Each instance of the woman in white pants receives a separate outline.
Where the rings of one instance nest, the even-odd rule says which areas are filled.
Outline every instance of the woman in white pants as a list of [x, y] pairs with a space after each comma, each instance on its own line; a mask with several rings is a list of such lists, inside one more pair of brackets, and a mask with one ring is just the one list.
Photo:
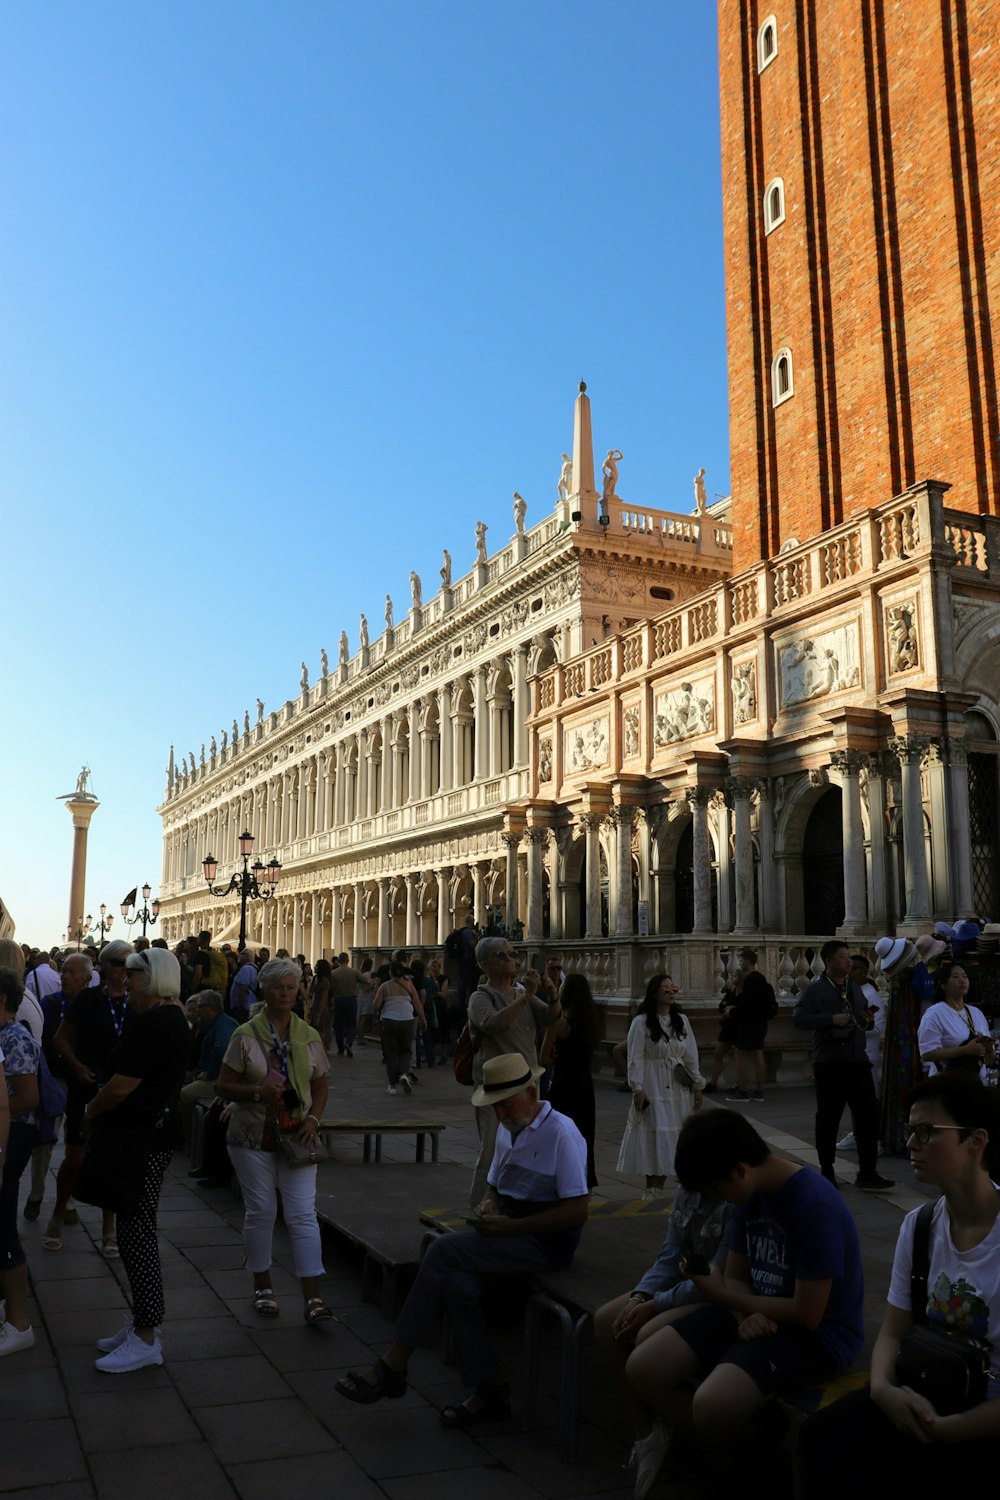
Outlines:
[[275, 1317], [280, 1310], [271, 1285], [272, 1239], [277, 1212], [277, 1189], [281, 1191], [283, 1216], [291, 1238], [295, 1271], [301, 1282], [306, 1323], [313, 1325], [333, 1317], [318, 1291], [323, 1271], [321, 1240], [315, 1205], [317, 1165], [294, 1165], [295, 1158], [317, 1148], [319, 1124], [327, 1101], [329, 1061], [321, 1036], [294, 1012], [301, 974], [298, 964], [285, 958], [266, 962], [259, 974], [260, 1011], [233, 1033], [220, 1074], [217, 1093], [233, 1103], [228, 1130], [228, 1150], [245, 1202], [244, 1235], [247, 1265], [253, 1276], [253, 1307], [260, 1317]]

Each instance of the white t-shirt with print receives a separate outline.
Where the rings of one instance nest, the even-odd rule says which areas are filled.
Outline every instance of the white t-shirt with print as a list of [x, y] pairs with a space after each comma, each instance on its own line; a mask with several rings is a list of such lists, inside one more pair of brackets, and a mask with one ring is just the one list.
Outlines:
[[[985, 1240], [971, 1250], [959, 1252], [953, 1244], [946, 1201], [942, 1196], [934, 1206], [929, 1244], [930, 1260], [928, 1279], [927, 1323], [943, 1330], [964, 1333], [995, 1344], [990, 1357], [993, 1370], [1000, 1374], [1000, 1215]], [[890, 1286], [887, 1299], [889, 1305], [907, 1312], [912, 1311], [910, 1281], [915, 1225], [919, 1209], [907, 1214], [901, 1227], [894, 1256]], [[1000, 1398], [1000, 1381], [989, 1381], [988, 1399]]]
[[[939, 1001], [928, 1009], [921, 1020], [918, 1033], [918, 1049], [922, 1058], [925, 1053], [962, 1045], [970, 1040], [970, 1024], [977, 1035], [986, 1036], [990, 1035], [990, 1027], [983, 1013], [976, 1006], [967, 1005], [960, 1013], [945, 1001]], [[923, 1065], [931, 1076], [946, 1069], [941, 1065], [924, 1060]], [[986, 1082], [986, 1071], [984, 1066], [980, 1071], [981, 1082]]]

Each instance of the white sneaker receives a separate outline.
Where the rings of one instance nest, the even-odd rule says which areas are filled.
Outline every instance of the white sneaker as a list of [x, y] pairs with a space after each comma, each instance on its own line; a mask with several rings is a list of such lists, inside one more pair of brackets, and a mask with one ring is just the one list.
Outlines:
[[397, 1093], [396, 1087], [389, 1085], [386, 1090], [387, 1095], [395, 1096]]
[[856, 1138], [854, 1132], [850, 1131], [843, 1138], [836, 1143], [836, 1149], [840, 1151], [848, 1151], [856, 1149]]
[[[106, 1353], [118, 1348], [125, 1340], [134, 1327], [134, 1320], [130, 1317], [116, 1333], [96, 1341], [96, 1348], [100, 1351]], [[158, 1326], [155, 1333], [159, 1337], [160, 1330]]]
[[0, 1357], [32, 1348], [35, 1341], [34, 1330], [30, 1326], [27, 1330], [21, 1331], [5, 1320], [0, 1330]]
[[148, 1366], [163, 1364], [163, 1355], [159, 1337], [155, 1336], [152, 1344], [146, 1344], [130, 1327], [125, 1338], [119, 1345], [95, 1361], [95, 1368], [108, 1373], [126, 1373]]
[[403, 1074], [400, 1077], [400, 1082], [406, 1095], [410, 1095], [412, 1092], [412, 1087], [409, 1075]]
[[672, 1437], [672, 1430], [658, 1419], [646, 1437], [635, 1441], [629, 1463], [635, 1470], [635, 1483], [634, 1490], [635, 1500], [645, 1500], [661, 1469]]

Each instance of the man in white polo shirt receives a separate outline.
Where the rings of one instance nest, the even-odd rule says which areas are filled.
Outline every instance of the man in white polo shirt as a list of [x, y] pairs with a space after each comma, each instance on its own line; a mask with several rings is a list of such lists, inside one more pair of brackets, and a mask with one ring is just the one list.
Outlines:
[[573, 1122], [538, 1099], [536, 1082], [544, 1069], [528, 1064], [519, 1053], [506, 1053], [488, 1060], [471, 1102], [477, 1107], [493, 1105], [499, 1128], [485, 1196], [470, 1216], [471, 1229], [445, 1234], [430, 1244], [397, 1322], [394, 1343], [371, 1369], [351, 1373], [336, 1383], [339, 1394], [362, 1405], [405, 1394], [407, 1365], [414, 1349], [432, 1345], [441, 1311], [449, 1312], [457, 1365], [469, 1394], [465, 1400], [442, 1409], [441, 1421], [448, 1428], [465, 1428], [480, 1420], [509, 1415], [509, 1391], [490, 1341], [481, 1303], [484, 1278], [566, 1268], [574, 1256], [589, 1208], [585, 1142]]

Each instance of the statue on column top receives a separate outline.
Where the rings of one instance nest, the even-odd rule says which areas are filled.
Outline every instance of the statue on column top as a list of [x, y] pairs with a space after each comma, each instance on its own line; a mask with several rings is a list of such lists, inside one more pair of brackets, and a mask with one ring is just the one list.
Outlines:
[[347, 665], [349, 658], [349, 644], [346, 630], [342, 630], [339, 640], [339, 665]]
[[568, 500], [573, 488], [573, 463], [570, 455], [564, 452], [561, 456], [563, 460], [557, 487], [558, 498], [562, 501]]
[[388, 630], [393, 630], [393, 604], [390, 595], [387, 593], [385, 597], [385, 609], [384, 614], [385, 624]]
[[525, 519], [527, 508], [527, 503], [519, 493], [515, 491], [513, 495], [514, 504], [513, 507], [515, 522], [516, 532], [518, 536], [523, 536], [525, 528]]
[[477, 521], [475, 530], [477, 557], [477, 562], [481, 564], [486, 564], [487, 560], [487, 550], [486, 539], [488, 528], [485, 522]]
[[443, 586], [450, 587], [452, 578], [452, 561], [450, 553], [447, 549], [443, 549], [443, 564], [440, 570], [440, 575]]
[[704, 477], [706, 468], [701, 467], [693, 480], [696, 508], [699, 515], [704, 515], [707, 508], [707, 497]]
[[409, 575], [410, 581], [412, 606], [416, 609], [422, 608], [422, 584], [419, 576], [412, 568]]
[[76, 789], [76, 795], [87, 796], [87, 785], [90, 775], [90, 770], [88, 766], [84, 764], [77, 778]]

